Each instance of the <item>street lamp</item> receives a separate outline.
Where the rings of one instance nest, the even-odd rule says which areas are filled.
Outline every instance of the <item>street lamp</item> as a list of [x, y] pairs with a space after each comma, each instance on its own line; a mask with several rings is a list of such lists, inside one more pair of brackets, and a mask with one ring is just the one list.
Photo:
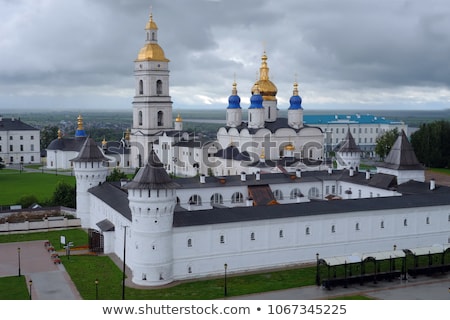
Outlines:
[[316, 253], [316, 285], [319, 286], [320, 286], [320, 278], [319, 261], [319, 253]]
[[126, 230], [128, 226], [124, 226], [124, 237], [123, 246], [124, 246], [123, 253], [123, 265], [122, 288], [122, 300], [125, 300], [125, 284], [126, 272], [125, 274], [126, 266]]
[[21, 261], [20, 257], [21, 258], [20, 254], [21, 250], [19, 246], [17, 249], [18, 253], [18, 275], [20, 278], [21, 274]]
[[96, 293], [96, 300], [98, 300], [98, 283], [99, 283], [98, 279], [95, 279], [95, 283]]
[[28, 283], [29, 285], [29, 300], [32, 300], [32, 280], [30, 279]]
[[228, 266], [225, 262], [224, 267], [224, 295], [226, 298], [227, 294], [227, 268]]

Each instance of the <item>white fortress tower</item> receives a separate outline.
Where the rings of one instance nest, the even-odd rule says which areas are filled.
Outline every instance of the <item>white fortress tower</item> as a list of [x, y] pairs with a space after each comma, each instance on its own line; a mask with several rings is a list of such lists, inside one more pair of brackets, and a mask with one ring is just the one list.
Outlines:
[[165, 56], [163, 49], [158, 45], [158, 28], [151, 14], [145, 29], [146, 39], [145, 45], [140, 51], [134, 65], [135, 89], [135, 95], [133, 101], [133, 123], [131, 133], [131, 156], [130, 161], [132, 167], [140, 167], [147, 162], [147, 157], [152, 147], [151, 144], [158, 138], [154, 135], [162, 130], [173, 129], [172, 114], [172, 102], [169, 93], [169, 71], [168, 67], [169, 61]]
[[141, 168], [133, 180], [124, 186], [128, 191], [128, 198], [132, 216], [131, 229], [131, 259], [129, 266], [133, 271], [132, 282], [140, 285], [153, 286], [163, 285], [173, 281], [173, 272], [172, 268], [173, 256], [172, 241], [173, 237], [172, 233], [173, 215], [176, 202], [176, 189], [178, 185], [171, 180], [155, 152], [151, 149], [146, 166]]
[[87, 138], [80, 151], [77, 157], [71, 160], [74, 162], [74, 171], [76, 179], [76, 185], [77, 195], [76, 199], [77, 211], [77, 217], [81, 219], [82, 228], [91, 228], [90, 213], [90, 203], [88, 190], [93, 187], [97, 186], [105, 181], [108, 174], [108, 168], [102, 165], [104, 161], [110, 161], [105, 156], [92, 138]]
[[360, 163], [362, 151], [356, 143], [349, 129], [348, 128], [347, 134], [345, 138], [342, 142], [342, 144], [336, 154], [337, 169], [341, 170], [344, 169], [348, 169], [352, 168], [358, 170]]

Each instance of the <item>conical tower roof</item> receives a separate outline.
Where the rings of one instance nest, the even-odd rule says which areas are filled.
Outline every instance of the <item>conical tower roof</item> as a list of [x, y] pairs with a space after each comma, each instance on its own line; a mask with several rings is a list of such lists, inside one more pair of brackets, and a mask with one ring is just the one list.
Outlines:
[[133, 180], [125, 185], [124, 188], [129, 189], [174, 189], [179, 187], [178, 183], [173, 182], [165, 170], [163, 165], [153, 149], [152, 150], [149, 155], [148, 162], [144, 167], [140, 169]]
[[109, 159], [105, 157], [103, 153], [92, 138], [88, 137], [84, 143], [77, 157], [71, 160], [71, 161], [76, 162], [96, 162], [109, 161]]
[[347, 134], [343, 142], [343, 143], [339, 149], [338, 152], [361, 152], [361, 150], [359, 146], [356, 143], [350, 131], [350, 129], [348, 129]]
[[398, 137], [386, 158], [385, 158], [383, 166], [391, 169], [402, 170], [423, 170], [423, 166], [419, 162], [411, 145], [403, 129], [401, 133]]

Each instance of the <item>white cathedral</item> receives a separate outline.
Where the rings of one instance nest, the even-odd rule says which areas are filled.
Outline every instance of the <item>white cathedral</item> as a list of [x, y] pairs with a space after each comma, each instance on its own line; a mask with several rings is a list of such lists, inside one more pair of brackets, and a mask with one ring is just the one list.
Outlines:
[[[259, 81], [253, 86], [247, 124], [243, 122], [239, 96], [234, 83], [227, 111], [227, 125], [219, 129], [217, 140], [206, 147], [195, 143], [195, 138], [182, 131], [182, 120], [179, 116], [172, 127], [172, 104], [169, 92], [168, 60], [157, 42], [157, 27], [151, 15], [146, 27], [146, 43], [135, 62], [136, 94], [133, 103], [133, 124], [130, 135], [132, 166], [141, 167], [133, 180], [116, 183], [105, 182], [109, 170], [104, 164], [108, 159], [102, 150], [91, 138], [87, 137], [80, 151], [72, 161], [77, 183], [77, 216], [88, 232], [96, 251], [115, 254], [126, 262], [131, 271], [133, 283], [144, 286], [159, 286], [175, 281], [223, 274], [225, 264], [231, 274], [287, 266], [315, 261], [316, 257], [329, 257], [388, 250], [439, 245], [447, 248], [450, 241], [450, 188], [425, 182], [424, 170], [418, 161], [404, 132], [398, 138], [385, 160], [374, 172], [358, 170], [360, 152], [349, 130], [345, 141], [339, 150], [339, 171], [327, 166], [323, 158], [323, 134], [320, 128], [306, 126], [302, 121], [303, 111], [295, 83], [287, 119], [279, 118], [277, 112], [276, 87], [268, 80], [267, 56], [263, 55]], [[187, 174], [194, 170], [196, 177], [171, 179], [169, 174], [180, 170]], [[208, 171], [201, 160], [212, 161], [219, 159], [228, 160]], [[176, 155], [171, 151], [175, 146], [179, 149]]]

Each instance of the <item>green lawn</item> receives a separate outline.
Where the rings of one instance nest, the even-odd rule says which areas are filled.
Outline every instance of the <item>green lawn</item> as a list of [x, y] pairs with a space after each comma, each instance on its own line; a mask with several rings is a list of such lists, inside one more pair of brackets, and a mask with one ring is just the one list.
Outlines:
[[23, 275], [21, 276], [15, 276], [0, 278], [0, 300], [24, 300], [29, 299], [29, 293], [27, 289], [27, 284]]
[[16, 204], [21, 197], [25, 195], [34, 195], [39, 201], [43, 202], [51, 198], [56, 186], [57, 182], [63, 181], [71, 185], [75, 185], [75, 176], [57, 175], [53, 174], [20, 172], [13, 170], [2, 169], [4, 170], [0, 170], [0, 185], [2, 185], [2, 192], [0, 192], [0, 205], [6, 206]]
[[430, 168], [430, 171], [434, 172], [441, 173], [445, 174], [450, 175], [450, 169], [446, 168]]

